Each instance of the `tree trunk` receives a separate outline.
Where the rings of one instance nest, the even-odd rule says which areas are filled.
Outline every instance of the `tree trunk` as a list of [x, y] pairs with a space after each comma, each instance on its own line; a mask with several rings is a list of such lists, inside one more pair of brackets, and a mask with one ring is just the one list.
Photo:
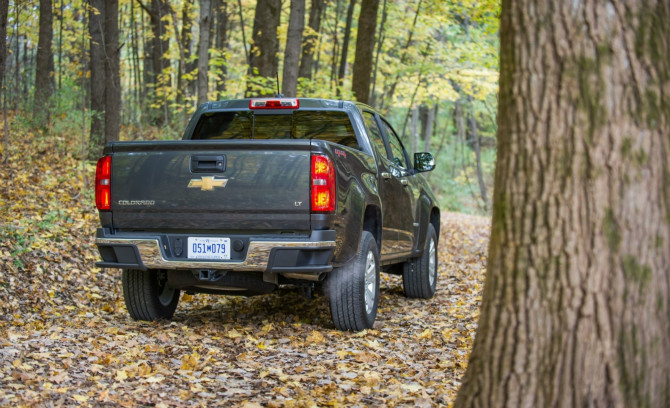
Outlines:
[[7, 53], [6, 31], [9, 5], [9, 0], [0, 0], [0, 89], [3, 95], [6, 91], [2, 88], [4, 81], [5, 64]]
[[153, 125], [160, 126], [167, 124], [168, 119], [168, 110], [166, 97], [167, 89], [170, 85], [170, 77], [164, 74], [164, 70], [169, 67], [169, 60], [164, 56], [169, 47], [169, 41], [165, 35], [166, 29], [163, 17], [167, 14], [169, 5], [165, 2], [168, 0], [151, 0], [151, 5], [148, 9], [142, 2], [138, 0], [138, 4], [146, 11], [150, 18], [151, 29], [153, 36], [146, 44], [145, 58], [152, 63], [145, 65], [145, 83], [152, 91], [149, 103], [154, 106], [149, 108], [149, 120]]
[[337, 59], [336, 57], [339, 53], [339, 25], [341, 4], [341, 0], [336, 0], [334, 5], [335, 9], [332, 33], [331, 70], [330, 78], [331, 86], [331, 90], [337, 87]]
[[311, 5], [307, 33], [305, 34], [302, 49], [302, 53], [299, 71], [299, 77], [310, 79], [312, 78], [312, 72], [314, 57], [314, 51], [318, 41], [321, 23], [322, 12], [324, 4], [324, 0], [312, 0]]
[[54, 70], [53, 53], [51, 48], [53, 35], [53, 9], [51, 0], [40, 0], [39, 15], [39, 31], [35, 83], [35, 88], [33, 110], [33, 116], [36, 126], [42, 127], [47, 124], [49, 117], [49, 100], [53, 91], [53, 74]]
[[467, 97], [470, 104], [471, 111], [469, 117], [469, 122], [472, 141], [472, 146], [475, 152], [476, 170], [479, 188], [482, 201], [486, 212], [489, 210], [489, 205], [486, 186], [484, 181], [482, 168], [480, 144], [476, 118], [474, 112], [472, 95]]
[[276, 87], [275, 78], [277, 73], [278, 65], [277, 56], [279, 49], [279, 42], [277, 31], [280, 22], [281, 6], [281, 0], [258, 0], [255, 13], [252, 42], [252, 48], [250, 54], [250, 66], [251, 74], [248, 78], [246, 96], [251, 96], [274, 95]]
[[379, 60], [385, 36], [384, 29], [385, 31], [385, 25], [388, 13], [387, 10], [387, 0], [384, 0], [382, 10], [382, 16], [379, 29], [379, 33], [377, 41], [377, 45], [375, 53], [373, 70], [372, 79], [372, 88], [370, 92], [370, 99], [369, 104], [375, 108], [377, 95], [376, 94], [376, 87], [378, 68], [379, 64]]
[[282, 87], [282, 93], [288, 97], [295, 97], [297, 94], [297, 84], [302, 37], [304, 26], [305, 4], [305, 0], [291, 0], [291, 9], [285, 51]]
[[670, 400], [670, 210], [670, 64], [668, 42], [670, 35], [670, 4], [666, 1], [615, 0], [608, 2], [582, 2], [511, 0], [502, 2], [500, 98], [498, 120], [498, 155], [494, 189], [493, 220], [485, 288], [475, 343], [455, 407], [512, 407], [667, 407]]
[[[347, 13], [344, 37], [342, 45], [342, 50], [338, 72], [337, 89], [337, 95], [339, 96], [341, 93], [341, 86], [342, 88], [346, 70], [347, 61], [348, 53], [348, 45], [349, 47], [351, 29], [353, 18], [353, 13], [355, 6], [356, 0], [350, 0], [348, 8]], [[375, 13], [375, 27], [376, 25], [376, 11]], [[363, 11], [360, 13], [363, 14]]]
[[209, 56], [209, 50], [211, 27], [211, 0], [200, 0], [200, 20], [199, 24], [200, 28], [200, 32], [198, 46], [198, 59], [197, 94], [197, 104], [199, 105], [206, 102], [208, 99], [207, 95], [209, 78], [208, 74]]
[[120, 75], [119, 71], [120, 67], [120, 54], [118, 38], [119, 37], [118, 22], [118, 8], [119, 4], [118, 0], [105, 0], [105, 11], [104, 15], [105, 25], [105, 33], [104, 37], [105, 41], [105, 83], [105, 142], [115, 141], [119, 139], [121, 96]]
[[356, 45], [355, 60], [353, 68], [352, 90], [357, 101], [368, 104], [369, 99], [373, 53], [375, 41], [375, 35], [377, 15], [379, 0], [362, 0], [361, 9], [358, 24], [358, 32]]
[[215, 47], [222, 53], [220, 70], [221, 70], [220, 78], [218, 78], [216, 86], [217, 98], [222, 98], [222, 94], [226, 91], [226, 84], [228, 73], [228, 62], [224, 51], [229, 49], [229, 17], [227, 3], [223, 0], [215, 0], [216, 8], [217, 21], [216, 34], [216, 40]]
[[420, 106], [421, 113], [422, 133], [422, 137], [424, 142], [423, 151], [428, 153], [430, 150], [431, 140], [434, 130], [435, 120], [438, 108], [437, 103], [434, 107], [429, 107], [425, 104]]
[[242, 5], [241, 0], [238, 0], [238, 9], [240, 21], [240, 30], [242, 35], [244, 52], [245, 52], [246, 61], [249, 66], [250, 69], [251, 66], [251, 62], [248, 50], [247, 49], [247, 43], [246, 39], [245, 26], [243, 14], [243, 9]]
[[105, 101], [104, 84], [106, 83], [105, 74], [105, 44], [104, 40], [105, 24], [105, 0], [90, 0], [89, 19], [90, 51], [90, 98], [91, 120], [89, 140], [89, 160], [97, 159], [100, 155], [105, 144], [104, 119]]
[[[411, 44], [416, 27], [422, 4], [422, 0], [419, 0], [411, 29], [410, 29], [400, 57], [400, 67], [407, 65], [408, 54], [408, 50]], [[396, 73], [394, 76], [393, 82], [385, 93], [385, 98], [381, 99], [380, 110], [386, 106], [387, 111], [393, 104], [393, 97], [398, 83], [403, 75]], [[385, 105], [385, 100], [389, 103]]]
[[[179, 43], [180, 57], [178, 64], [177, 87], [177, 105], [184, 105], [185, 101], [190, 95], [190, 82], [193, 82], [185, 78], [186, 71], [191, 67], [187, 63], [191, 57], [191, 40], [192, 20], [193, 0], [187, 0], [183, 2], [182, 8], [181, 19], [182, 25], [178, 43]], [[186, 108], [182, 111], [186, 113]]]

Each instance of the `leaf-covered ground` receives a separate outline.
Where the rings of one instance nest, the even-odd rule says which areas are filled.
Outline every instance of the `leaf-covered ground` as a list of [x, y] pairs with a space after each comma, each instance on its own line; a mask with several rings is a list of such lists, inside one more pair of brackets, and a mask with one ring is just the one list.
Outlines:
[[[383, 275], [380, 309], [374, 329], [358, 333], [343, 333], [334, 329], [324, 297], [308, 300], [289, 287], [271, 295], [247, 298], [183, 294], [173, 322], [139, 323], [128, 318], [122, 298], [119, 271], [94, 268], [98, 256], [92, 241], [98, 219], [90, 191], [83, 191], [82, 170], [76, 140], [58, 136], [38, 136], [27, 133], [9, 140], [9, 162], [0, 166], [0, 406], [52, 406], [72, 405], [95, 406], [299, 406], [448, 406], [454, 398], [474, 336], [483, 281], [489, 226], [488, 219], [444, 212], [439, 245], [439, 277], [437, 294], [432, 300], [413, 300], [403, 297], [401, 277]], [[90, 184], [94, 171], [92, 163], [84, 169]]]

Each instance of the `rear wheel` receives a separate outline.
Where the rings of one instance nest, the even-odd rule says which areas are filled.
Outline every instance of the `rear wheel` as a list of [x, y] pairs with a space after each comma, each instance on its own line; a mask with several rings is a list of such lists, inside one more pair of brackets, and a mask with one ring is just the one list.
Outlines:
[[363, 231], [358, 252], [352, 262], [331, 272], [328, 278], [328, 292], [331, 314], [334, 324], [339, 330], [358, 331], [373, 327], [377, 312], [379, 299], [379, 258], [377, 245], [373, 236], [368, 231]]
[[425, 248], [422, 255], [405, 263], [403, 269], [403, 284], [405, 295], [410, 298], [432, 298], [436, 290], [437, 272], [437, 238], [435, 230], [432, 224], [429, 224]]
[[167, 281], [167, 272], [163, 270], [149, 270], [145, 271], [134, 269], [124, 269], [122, 277], [125, 305], [131, 317], [136, 320], [154, 321], [160, 319], [169, 319], [173, 316], [179, 300], [180, 290], [168, 286]]

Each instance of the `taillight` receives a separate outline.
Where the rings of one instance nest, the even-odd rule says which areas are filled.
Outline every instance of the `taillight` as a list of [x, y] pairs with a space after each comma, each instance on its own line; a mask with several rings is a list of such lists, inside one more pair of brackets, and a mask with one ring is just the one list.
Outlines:
[[335, 211], [336, 200], [335, 185], [335, 176], [334, 167], [332, 161], [329, 157], [322, 155], [311, 155], [311, 208], [312, 212], [331, 212]]
[[96, 170], [95, 191], [96, 205], [99, 210], [111, 210], [111, 156], [104, 156], [98, 160]]

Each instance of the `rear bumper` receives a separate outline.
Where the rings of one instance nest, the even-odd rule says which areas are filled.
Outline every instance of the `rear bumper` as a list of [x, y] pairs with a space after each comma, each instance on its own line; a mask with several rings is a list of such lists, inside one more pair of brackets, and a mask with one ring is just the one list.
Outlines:
[[205, 260], [187, 259], [183, 251], [175, 251], [175, 240], [184, 237], [164, 234], [153, 235], [143, 233], [111, 234], [109, 229], [101, 228], [97, 231], [96, 244], [103, 260], [95, 265], [103, 268], [146, 269], [202, 269], [275, 273], [300, 279], [308, 279], [312, 274], [316, 279], [322, 273], [332, 271], [331, 261], [335, 246], [335, 230], [312, 231], [310, 235], [296, 239], [274, 237], [270, 238], [247, 236], [237, 236], [233, 238], [242, 242], [242, 248], [234, 253], [231, 260]]

